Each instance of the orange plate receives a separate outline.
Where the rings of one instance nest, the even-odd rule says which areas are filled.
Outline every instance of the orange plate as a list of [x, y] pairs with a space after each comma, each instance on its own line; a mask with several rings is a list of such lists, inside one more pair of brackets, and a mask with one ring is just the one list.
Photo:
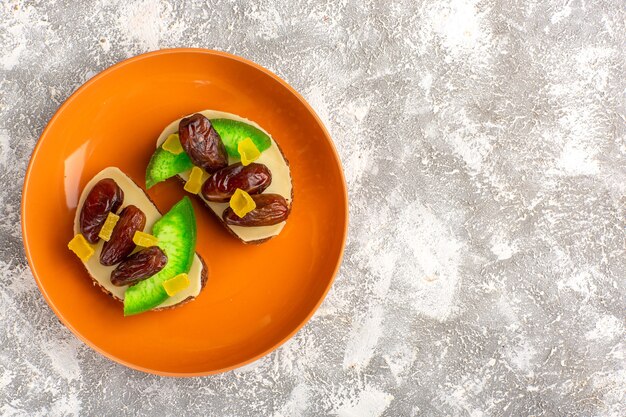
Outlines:
[[[329, 289], [340, 264], [347, 231], [347, 193], [340, 162], [327, 131], [312, 109], [290, 86], [269, 71], [249, 61], [225, 53], [198, 49], [173, 49], [144, 54], [119, 63], [88, 81], [61, 106], [42, 134], [33, 153], [25, 179], [22, 204], [22, 229], [27, 257], [42, 294], [61, 321], [83, 341], [107, 357], [132, 368], [161, 375], [186, 376], [214, 374], [241, 366], [265, 355], [283, 343], [308, 321]], [[139, 184], [144, 184], [145, 169], [160, 131], [173, 120], [202, 109], [214, 109], [234, 113], [256, 121], [274, 136], [290, 162], [295, 196], [292, 213], [282, 234], [261, 245], [245, 245], [231, 237], [200, 202], [194, 199], [198, 225], [198, 251], [209, 265], [209, 282], [196, 301], [176, 309], [123, 318], [122, 305], [95, 289], [78, 259], [65, 246], [72, 237], [72, 224], [80, 192], [93, 175], [108, 166], [118, 166]], [[163, 213], [185, 194], [179, 182], [172, 180], [154, 187], [149, 194]]]

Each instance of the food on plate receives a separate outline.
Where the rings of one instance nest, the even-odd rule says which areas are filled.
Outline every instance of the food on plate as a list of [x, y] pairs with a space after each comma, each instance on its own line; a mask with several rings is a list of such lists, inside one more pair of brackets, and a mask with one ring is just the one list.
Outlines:
[[244, 213], [236, 213], [236, 208], [232, 205], [224, 211], [223, 218], [226, 224], [238, 226], [269, 226], [286, 220], [289, 213], [289, 209], [286, 201], [281, 195], [275, 194], [261, 194], [251, 196], [254, 208]]
[[178, 127], [179, 140], [183, 149], [190, 158], [194, 165], [203, 169], [210, 174], [228, 166], [228, 156], [224, 145], [219, 135], [209, 120], [201, 114], [197, 113], [181, 120]]
[[124, 194], [120, 187], [111, 178], [105, 178], [94, 185], [90, 191], [80, 211], [80, 228], [83, 235], [88, 242], [92, 243], [96, 243], [99, 239], [98, 235], [110, 212], [116, 212], [122, 203], [124, 198]]
[[144, 229], [146, 222], [146, 216], [139, 208], [133, 205], [128, 205], [123, 209], [119, 215], [119, 219], [114, 227], [109, 240], [104, 242], [100, 255], [100, 263], [106, 266], [110, 266], [118, 264], [133, 252], [136, 246], [133, 240], [135, 233]]
[[167, 263], [168, 259], [164, 251], [157, 246], [152, 246], [141, 250], [129, 256], [122, 262], [118, 264], [111, 274], [111, 280], [112, 284], [117, 286], [132, 285], [142, 280], [150, 277], [161, 271]]
[[242, 163], [235, 163], [213, 174], [206, 180], [202, 186], [202, 196], [205, 200], [213, 202], [228, 202], [238, 188], [250, 194], [260, 194], [269, 186], [272, 181], [272, 174], [265, 164], [251, 163], [245, 167]]
[[116, 225], [120, 218], [121, 217], [110, 211], [98, 235], [97, 236], [105, 241], [109, 241]]
[[279, 234], [284, 228], [290, 213], [293, 200], [293, 189], [289, 164], [278, 145], [271, 136], [256, 123], [233, 114], [211, 110], [206, 110], [175, 121], [164, 129], [157, 141], [157, 147], [149, 162], [146, 172], [146, 188], [150, 188], [162, 181], [175, 176], [184, 183], [184, 189], [190, 193], [198, 196], [230, 233], [245, 243], [262, 243]]
[[[196, 221], [191, 201], [185, 196], [166, 213], [162, 215], [143, 190], [118, 168], [109, 167], [97, 174], [85, 187], [80, 198], [74, 224], [74, 236], [68, 246], [83, 263], [93, 282], [109, 295], [124, 304], [124, 316], [133, 315], [148, 311], [175, 307], [192, 300], [199, 295], [207, 280], [207, 268], [201, 257], [195, 253], [196, 241]], [[176, 278], [184, 274], [187, 280]]]

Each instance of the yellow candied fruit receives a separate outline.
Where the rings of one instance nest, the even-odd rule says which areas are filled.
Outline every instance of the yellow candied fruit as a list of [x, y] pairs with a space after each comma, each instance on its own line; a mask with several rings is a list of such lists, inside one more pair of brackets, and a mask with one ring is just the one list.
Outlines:
[[162, 145], [163, 149], [175, 155], [181, 154], [184, 150], [180, 142], [178, 133], [174, 133], [169, 135]]
[[112, 232], [119, 219], [119, 216], [111, 212], [110, 212], [107, 217], [99, 233], [98, 237], [105, 241], [109, 241], [111, 237]]
[[258, 159], [261, 153], [256, 146], [252, 140], [248, 137], [238, 143], [238, 151], [240, 155], [242, 165], [246, 166]]
[[163, 286], [165, 290], [170, 297], [176, 294], [185, 289], [190, 285], [190, 281], [186, 273], [182, 273], [170, 279], [163, 282]]
[[230, 206], [235, 214], [241, 218], [256, 208], [256, 203], [248, 193], [238, 188], [237, 188], [230, 200]]
[[144, 247], [158, 246], [158, 238], [150, 234], [140, 231], [136, 231], [133, 237], [133, 242], [138, 246]]
[[202, 185], [202, 178], [203, 170], [197, 167], [193, 167], [190, 174], [189, 178], [185, 184], [184, 190], [193, 194], [197, 194], [200, 192]]
[[86, 240], [82, 234], [78, 234], [67, 244], [68, 248], [76, 254], [83, 262], [87, 262], [94, 253], [95, 252], [93, 246]]

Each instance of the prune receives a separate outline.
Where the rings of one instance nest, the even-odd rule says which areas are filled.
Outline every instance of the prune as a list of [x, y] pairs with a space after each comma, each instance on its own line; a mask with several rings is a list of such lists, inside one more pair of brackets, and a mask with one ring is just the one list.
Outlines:
[[232, 208], [228, 207], [224, 212], [222, 216], [225, 223], [231, 225], [251, 227], [258, 226], [267, 226], [277, 224], [287, 219], [289, 212], [289, 207], [285, 199], [281, 195], [275, 194], [261, 194], [251, 196], [257, 207], [241, 218], [235, 214]]
[[240, 163], [236, 163], [220, 170], [216, 172], [206, 180], [202, 187], [202, 195], [206, 200], [214, 202], [227, 202], [238, 188], [252, 195], [261, 193], [271, 184], [272, 178], [270, 170], [263, 164], [254, 163], [244, 166]]
[[116, 267], [111, 274], [111, 281], [113, 285], [118, 286], [133, 285], [140, 281], [148, 278], [154, 275], [163, 269], [167, 263], [168, 258], [164, 252], [158, 246], [153, 246], [144, 249], [131, 255]]
[[87, 196], [81, 209], [79, 221], [81, 232], [88, 242], [92, 243], [96, 243], [99, 239], [98, 235], [107, 217], [110, 212], [116, 212], [122, 204], [124, 199], [124, 194], [122, 190], [113, 179], [105, 178], [96, 183]]
[[133, 205], [129, 205], [123, 209], [120, 214], [120, 218], [114, 228], [109, 241], [104, 243], [100, 257], [100, 264], [107, 266], [115, 265], [120, 262], [130, 255], [136, 246], [132, 239], [136, 231], [143, 231], [146, 221], [146, 216], [140, 209]]
[[193, 163], [211, 174], [227, 166], [228, 166], [228, 156], [224, 145], [219, 135], [213, 127], [209, 119], [201, 114], [197, 113], [189, 117], [182, 119], [179, 124], [179, 138], [183, 148]]

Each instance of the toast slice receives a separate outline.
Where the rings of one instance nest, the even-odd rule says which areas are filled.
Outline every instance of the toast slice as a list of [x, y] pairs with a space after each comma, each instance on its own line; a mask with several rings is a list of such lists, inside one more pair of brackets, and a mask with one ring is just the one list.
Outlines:
[[[134, 181], [118, 168], [114, 167], [107, 167], [93, 177], [84, 188], [80, 197], [74, 221], [74, 234], [80, 234], [80, 211], [88, 194], [96, 183], [105, 178], [110, 178], [114, 180], [124, 193], [124, 199], [122, 208], [132, 204], [141, 209], [146, 217], [145, 231], [149, 232], [156, 221], [160, 219], [162, 215], [147, 194]], [[208, 269], [203, 259], [195, 252], [188, 276], [191, 283], [187, 288], [170, 297], [151, 310], [160, 310], [174, 308], [193, 300], [197, 297], [205, 286], [208, 278]], [[101, 238], [94, 246], [95, 253], [83, 264], [95, 286], [99, 287], [102, 291], [118, 301], [123, 302], [128, 286], [116, 286], [111, 283], [110, 276], [116, 265], [110, 266], [105, 266], [100, 263], [99, 257], [104, 242]]]
[[[265, 164], [272, 173], [272, 181], [263, 194], [278, 194], [286, 199], [290, 211], [293, 203], [293, 187], [289, 163], [282, 150], [269, 133], [256, 123], [250, 120], [234, 114], [213, 110], [205, 110], [198, 112], [210, 120], [225, 119], [248, 124], [264, 133], [271, 141], [268, 148], [263, 150], [260, 156], [254, 163]], [[208, 201], [200, 193], [196, 195], [230, 234], [245, 244], [257, 244], [265, 242], [281, 233], [286, 224], [287, 220], [274, 225], [247, 227], [226, 224], [221, 216], [229, 206], [229, 202], [221, 203]], [[181, 118], [170, 123], [162, 132], [156, 142], [156, 147], [159, 148], [171, 134], [178, 133], [178, 129]], [[189, 179], [190, 169], [175, 176], [184, 184]], [[229, 156], [229, 165], [239, 162], [239, 159]], [[206, 172], [203, 172], [202, 183], [210, 176]], [[147, 188], [151, 187], [154, 183], [147, 183]]]

